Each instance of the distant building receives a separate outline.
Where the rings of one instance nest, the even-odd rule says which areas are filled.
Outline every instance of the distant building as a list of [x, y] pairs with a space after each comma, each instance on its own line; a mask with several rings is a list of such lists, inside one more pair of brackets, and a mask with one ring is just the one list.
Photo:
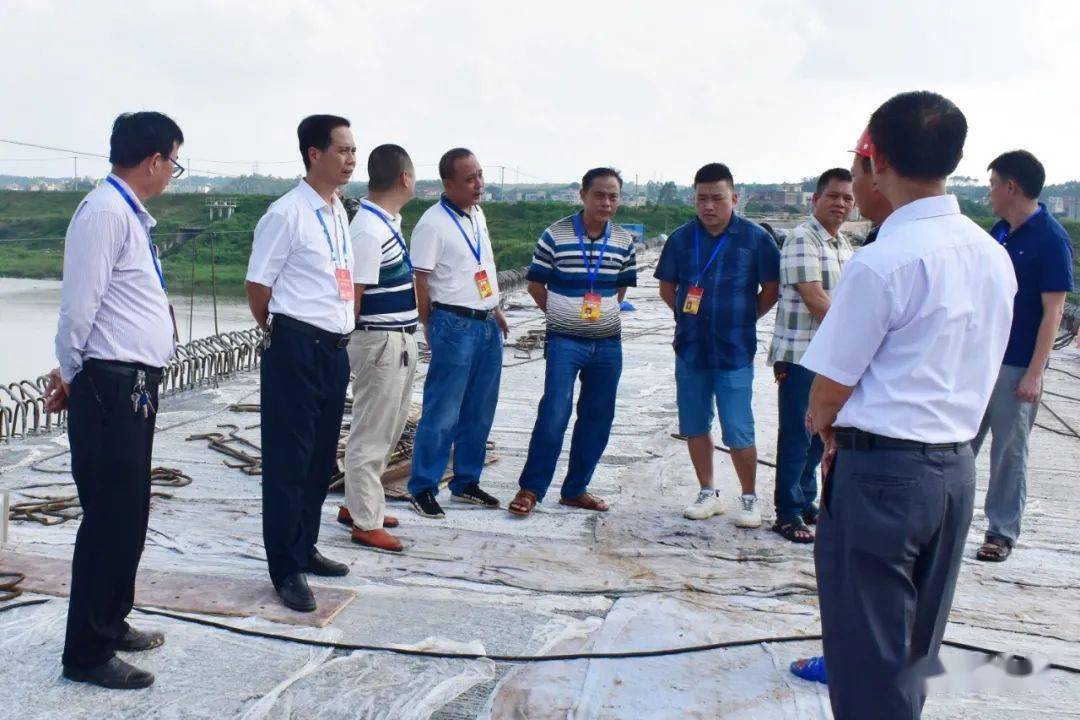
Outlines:
[[1074, 196], [1064, 198], [1064, 212], [1066, 219], [1077, 221], [1080, 221], [1080, 197]]
[[551, 201], [570, 204], [579, 204], [579, 196], [578, 191], [571, 189], [566, 189], [562, 190], [553, 191], [550, 196]]
[[647, 203], [647, 199], [643, 194], [622, 199], [622, 204], [629, 207], [644, 207]]
[[542, 191], [531, 191], [525, 193], [524, 198], [525, 202], [543, 202], [547, 200], [547, 193]]
[[1065, 211], [1065, 198], [1061, 196], [1053, 196], [1044, 199], [1046, 200], [1044, 201], [1048, 211], [1052, 214], [1063, 214]]

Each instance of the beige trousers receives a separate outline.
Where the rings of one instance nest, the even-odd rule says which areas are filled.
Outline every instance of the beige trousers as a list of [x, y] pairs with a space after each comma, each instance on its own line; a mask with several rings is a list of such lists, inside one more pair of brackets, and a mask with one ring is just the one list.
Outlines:
[[[418, 358], [417, 343], [414, 335], [397, 331], [358, 331], [352, 334], [348, 348], [351, 369], [354, 374], [351, 428], [345, 451], [345, 493], [346, 505], [358, 530], [369, 531], [382, 527], [386, 502], [381, 478], [386, 469], [389, 458], [401, 436], [409, 413], [414, 375]], [[407, 354], [407, 365], [403, 360]]]

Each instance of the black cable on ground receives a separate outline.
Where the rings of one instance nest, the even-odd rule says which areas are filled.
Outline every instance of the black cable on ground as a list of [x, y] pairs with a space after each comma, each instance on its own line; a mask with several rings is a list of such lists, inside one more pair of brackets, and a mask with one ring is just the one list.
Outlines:
[[41, 599], [36, 599], [19, 602], [4, 606], [0, 606], [0, 613], [19, 608], [24, 607], [42, 604], [50, 601], [50, 598], [39, 598]]
[[[776, 469], [776, 464], [772, 462], [758, 458], [757, 460], [757, 464]], [[714, 445], [714, 449], [725, 453], [731, 456], [732, 450], [720, 445]], [[671, 433], [670, 436], [675, 439], [686, 442], [688, 437], [677, 433]]]

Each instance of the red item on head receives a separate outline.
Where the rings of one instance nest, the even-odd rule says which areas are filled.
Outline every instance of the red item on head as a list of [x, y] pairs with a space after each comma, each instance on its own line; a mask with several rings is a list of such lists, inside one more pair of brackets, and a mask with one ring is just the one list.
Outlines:
[[874, 146], [869, 133], [869, 129], [865, 128], [859, 138], [855, 148], [852, 152], [861, 157], [871, 157], [873, 152]]

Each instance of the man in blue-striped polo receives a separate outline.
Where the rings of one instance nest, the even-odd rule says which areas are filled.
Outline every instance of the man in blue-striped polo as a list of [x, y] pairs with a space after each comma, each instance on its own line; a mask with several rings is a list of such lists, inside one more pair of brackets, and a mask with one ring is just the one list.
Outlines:
[[406, 425], [418, 355], [415, 333], [419, 322], [409, 253], [401, 231], [401, 209], [414, 197], [415, 171], [410, 157], [401, 146], [387, 144], [376, 147], [368, 157], [368, 191], [350, 225], [354, 262], [356, 328], [347, 347], [354, 376], [352, 418], [345, 454], [345, 505], [339, 509], [338, 521], [351, 526], [351, 540], [358, 544], [390, 551], [401, 551], [402, 543], [383, 528], [398, 526], [396, 518], [385, 515], [386, 503], [381, 477]]
[[555, 222], [539, 238], [527, 276], [529, 293], [547, 316], [547, 343], [545, 387], [530, 442], [527, 460], [519, 479], [520, 490], [508, 508], [515, 515], [528, 516], [537, 502], [542, 501], [552, 481], [572, 409], [575, 379], [580, 376], [581, 386], [566, 478], [562, 484], [560, 504], [603, 512], [609, 505], [586, 491], [596, 466], [607, 444], [615, 411], [616, 394], [622, 367], [620, 304], [628, 287], [636, 285], [636, 258], [632, 234], [611, 221], [619, 205], [622, 183], [619, 173], [611, 168], [595, 168], [584, 174], [580, 193], [584, 210]]

